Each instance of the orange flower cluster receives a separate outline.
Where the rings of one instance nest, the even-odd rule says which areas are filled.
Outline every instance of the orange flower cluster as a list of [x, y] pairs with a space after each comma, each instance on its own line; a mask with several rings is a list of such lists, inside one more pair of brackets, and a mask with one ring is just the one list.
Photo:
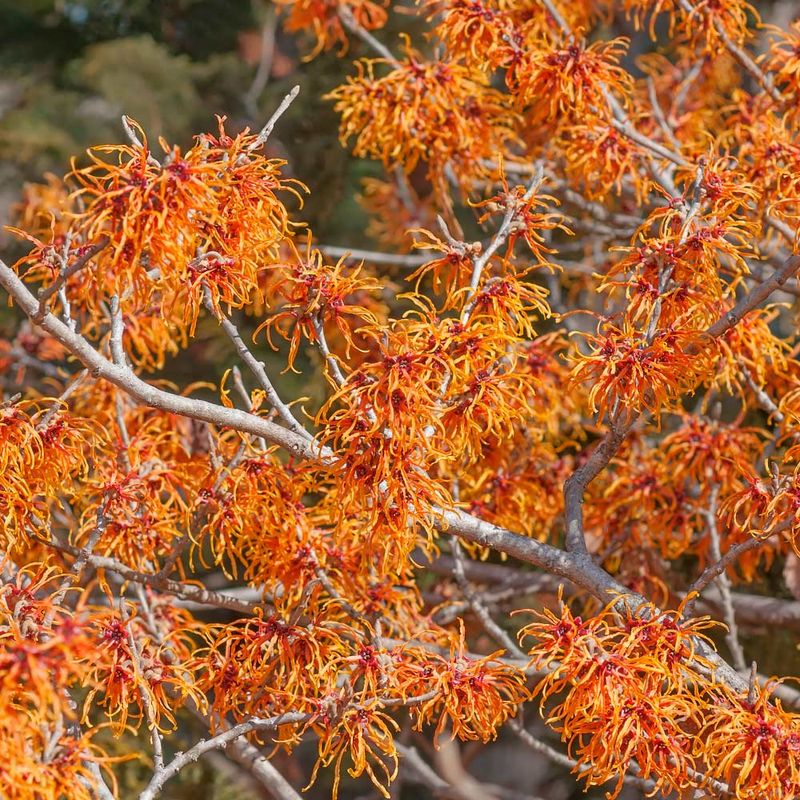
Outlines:
[[94, 615], [91, 623], [95, 640], [100, 642], [85, 681], [92, 687], [86, 697], [83, 719], [85, 723], [91, 708], [103, 708], [115, 731], [120, 732], [126, 727], [132, 716], [139, 721], [147, 716], [148, 724], [160, 730], [172, 730], [176, 725], [173, 709], [181, 706], [189, 694], [201, 709], [206, 698], [199, 693], [186, 666], [179, 661], [188, 655], [188, 643], [181, 629], [191, 623], [188, 615], [178, 615], [171, 622], [176, 623], [174, 628], [167, 628], [167, 632], [181, 631], [180, 636], [172, 636], [168, 646], [157, 645], [151, 637], [165, 634], [163, 630], [148, 634], [142, 622], [126, 619], [119, 613], [104, 614], [99, 613]]
[[463, 740], [486, 740], [496, 738], [496, 731], [507, 719], [516, 715], [518, 705], [530, 698], [524, 676], [519, 670], [502, 663], [500, 657], [501, 651], [479, 658], [466, 654], [463, 626], [457, 643], [451, 643], [449, 658], [437, 657], [420, 665], [414, 665], [407, 672], [407, 678], [416, 688], [417, 694], [435, 695], [412, 710], [417, 729], [439, 717], [435, 729], [434, 741], [447, 729]]
[[[606, 474], [592, 486], [586, 516], [586, 526], [602, 544], [602, 556], [627, 575], [634, 576], [636, 567], [631, 560], [637, 554], [647, 553], [647, 570], [654, 575], [662, 575], [661, 559], [672, 560], [689, 555], [697, 559], [700, 569], [714, 562], [707, 533], [709, 507], [713, 508], [717, 526], [724, 532], [720, 546], [726, 550], [761, 530], [760, 518], [745, 520], [739, 513], [742, 504], [749, 509], [755, 508], [744, 471], [745, 465], [762, 461], [767, 436], [764, 430], [700, 419], [684, 414], [676, 426], [661, 441], [658, 449], [649, 449], [645, 440], [632, 438], [613, 460]], [[771, 557], [772, 548], [742, 554], [737, 563], [740, 572], [749, 579], [755, 575], [762, 559]], [[766, 503], [762, 503], [761, 514], [766, 513]]]
[[[378, 159], [387, 167], [400, 166], [410, 173], [423, 158], [428, 165], [432, 179], [441, 195], [445, 192], [445, 167], [451, 168], [466, 187], [486, 174], [485, 161], [490, 161], [516, 138], [513, 117], [505, 96], [490, 86], [484, 74], [452, 61], [425, 62], [417, 51], [406, 44], [404, 61], [390, 65], [383, 59], [367, 59], [357, 62], [357, 74], [329, 95], [342, 115], [340, 137], [343, 144], [355, 135], [354, 155]], [[376, 69], [384, 66], [391, 68], [384, 77], [376, 76]]]
[[[0, 337], [0, 698], [1, 790], [14, 800], [53, 800], [118, 794], [105, 735], [148, 730], [154, 766], [142, 800], [152, 800], [199, 752], [227, 746], [290, 750], [314, 737], [317, 757], [304, 776], [313, 784], [330, 767], [333, 797], [353, 777], [389, 798], [405, 752], [398, 734], [488, 743], [535, 698], [588, 787], [610, 782], [614, 798], [629, 772], [661, 794], [713, 793], [747, 800], [800, 794], [800, 723], [767, 682], [741, 677], [773, 615], [790, 631], [798, 626], [796, 605], [780, 598], [797, 590], [800, 547], [800, 352], [791, 304], [798, 295], [800, 27], [772, 31], [768, 53], [747, 54], [757, 15], [745, 0], [625, 0], [621, 8], [660, 41], [630, 73], [629, 54], [653, 48], [626, 40], [616, 7], [605, 0], [425, 0], [398, 13], [382, 0], [279, 0], [284, 27], [314, 36], [314, 52], [372, 47], [328, 98], [341, 118], [340, 141], [374, 166], [363, 170], [364, 239], [354, 261], [339, 242], [320, 242], [293, 210], [306, 188], [263, 150], [294, 91], [260, 133], [219, 128], [187, 148], [149, 141], [126, 117], [128, 144], [97, 147], [63, 179], [25, 188], [16, 231], [30, 251], [0, 277], [24, 323], [9, 314]], [[209, 382], [178, 386], [154, 374], [194, 340]], [[191, 715], [207, 722], [211, 738], [178, 756], [168, 737]], [[520, 633], [535, 640], [527, 655], [515, 643], [514, 611], [532, 605], [544, 610]], [[710, 618], [691, 616], [695, 602], [726, 620], [725, 650], [716, 651]], [[564, 582], [590, 615], [580, 618], [562, 603]], [[398, 43], [383, 40], [415, 14]]]
[[609, 797], [616, 797], [621, 790], [625, 771], [634, 762], [638, 776], [654, 780], [656, 790], [682, 792], [707, 785], [710, 780], [724, 780], [738, 798], [788, 797], [796, 790], [800, 758], [797, 745], [798, 715], [789, 714], [762, 689], [754, 702], [718, 685], [706, 683], [701, 674], [712, 666], [698, 649], [710, 644], [705, 632], [712, 624], [705, 618], [683, 620], [683, 608], [675, 612], [625, 608], [621, 616], [611, 607], [585, 621], [563, 606], [560, 617], [548, 610], [522, 632], [537, 639], [530, 653], [534, 665], [543, 666], [556, 661], [558, 666], [535, 687], [542, 706], [555, 699], [547, 721], [554, 723], [573, 756], [583, 765], [582, 776], [590, 787], [617, 778]]
[[3, 484], [0, 490], [0, 512], [3, 518], [3, 530], [0, 540], [3, 552], [21, 552], [32, 545], [31, 532], [44, 530], [49, 514], [47, 501], [53, 500], [62, 492], [69, 494], [74, 488], [71, 478], [79, 480], [87, 475], [89, 457], [98, 430], [90, 421], [76, 417], [64, 409], [56, 402], [51, 408], [39, 408], [33, 403], [7, 405], [0, 409], [0, 468], [3, 474]]
[[605, 105], [605, 96], [611, 86], [624, 97], [631, 91], [630, 75], [617, 65], [626, 47], [626, 40], [619, 39], [608, 42], [600, 42], [585, 46], [574, 44], [565, 47], [541, 45], [530, 62], [512, 68], [512, 90], [521, 104], [530, 107], [532, 124], [545, 124], [571, 117], [577, 119], [604, 114], [600, 111]]
[[[79, 321], [89, 332], [97, 329], [108, 317], [104, 307], [111, 296], [117, 296], [134, 357], [143, 367], [158, 367], [194, 327], [206, 291], [215, 310], [223, 304], [237, 309], [261, 298], [260, 275], [287, 232], [288, 213], [277, 192], [299, 197], [300, 184], [280, 177], [282, 161], [265, 158], [257, 152], [263, 144], [257, 136], [246, 132], [231, 138], [219, 119], [219, 134], [199, 136], [195, 145], [186, 152], [161, 142], [164, 155], [161, 162], [153, 155], [143, 131], [131, 129], [135, 144], [94, 148], [91, 152], [92, 165], [71, 173], [67, 179], [78, 186], [63, 214], [72, 221], [68, 238], [53, 229], [44, 239], [33, 239], [34, 249], [17, 265], [32, 278], [52, 282], [61, 279], [73, 300], [81, 303]], [[95, 262], [82, 266], [91, 255]]]
[[370, 0], [276, 0], [277, 4], [286, 10], [287, 15], [284, 22], [285, 29], [289, 32], [304, 32], [312, 30], [316, 39], [316, 45], [307, 58], [312, 58], [322, 51], [338, 46], [340, 56], [348, 50], [348, 38], [345, 21], [351, 17], [357, 25], [366, 30], [374, 30], [383, 27], [387, 19], [385, 8], [388, 3], [384, 0], [377, 2]]
[[305, 253], [301, 254], [290, 239], [291, 258], [270, 276], [269, 290], [273, 303], [279, 308], [256, 329], [254, 337], [264, 329], [270, 345], [274, 346], [271, 336], [273, 330], [290, 342], [288, 365], [292, 370], [301, 341], [318, 342], [319, 332], [328, 329], [336, 335], [330, 341], [335, 345], [342, 341], [342, 355], [351, 360], [358, 324], [375, 324], [382, 310], [375, 297], [379, 284], [361, 273], [361, 269], [348, 268], [343, 257], [333, 267], [325, 266], [322, 253], [312, 247], [310, 235], [306, 243]]
[[621, 329], [608, 323], [598, 335], [586, 337], [593, 351], [587, 356], [578, 358], [572, 376], [573, 381], [585, 381], [590, 384], [589, 401], [601, 420], [608, 412], [612, 415], [629, 416], [645, 410], [655, 412], [663, 407], [672, 405], [684, 394], [693, 389], [704, 366], [685, 351], [697, 342], [697, 335], [694, 331], [673, 327], [659, 331], [651, 338], [627, 326]]
[[770, 695], [771, 686], [757, 687], [754, 698], [743, 699], [722, 690], [716, 699], [715, 713], [698, 733], [705, 743], [702, 756], [709, 776], [725, 782], [733, 791], [736, 797], [745, 800], [760, 798], [775, 800], [792, 796], [800, 790], [800, 718], [783, 710], [780, 700], [773, 700]]
[[[187, 687], [177, 661], [185, 652], [186, 638], [180, 631], [188, 625], [188, 616], [173, 609], [165, 616], [156, 606], [153, 618], [163, 633], [178, 634], [170, 642], [169, 657], [151, 647], [138, 623], [125, 622], [119, 614], [85, 605], [82, 589], [68, 590], [69, 578], [55, 569], [34, 564], [6, 578], [13, 570], [6, 561], [0, 592], [0, 663], [0, 730], [6, 754], [0, 770], [5, 795], [15, 800], [67, 796], [87, 800], [96, 796], [99, 768], [115, 760], [105, 755], [93, 738], [103, 726], [88, 717], [100, 705], [116, 730], [123, 730], [132, 713], [142, 718], [145, 693], [157, 715], [154, 724], [162, 717], [174, 725], [173, 711], [186, 699], [180, 688]], [[82, 719], [76, 719], [76, 703], [70, 693], [89, 685]], [[74, 611], [65, 602], [66, 593], [77, 595]], [[91, 702], [99, 693], [104, 698], [98, 705]], [[194, 693], [194, 700], [202, 706], [204, 698]]]
[[624, 7], [632, 13], [637, 25], [641, 25], [648, 17], [650, 34], [655, 38], [655, 24], [660, 15], [665, 13], [669, 15], [670, 35], [684, 40], [691, 45], [699, 45], [708, 52], [713, 52], [719, 45], [721, 41], [729, 40], [740, 46], [750, 35], [749, 25], [753, 19], [758, 19], [756, 9], [745, 0], [700, 0], [682, 3], [671, 0], [625, 0]]

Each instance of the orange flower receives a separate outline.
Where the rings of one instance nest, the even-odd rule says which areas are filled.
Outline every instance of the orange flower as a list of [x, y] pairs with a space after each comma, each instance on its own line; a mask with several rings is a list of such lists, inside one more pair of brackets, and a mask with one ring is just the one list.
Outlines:
[[702, 759], [707, 774], [727, 783], [737, 798], [744, 800], [782, 800], [800, 791], [800, 715], [789, 713], [783, 710], [780, 700], [771, 698], [771, 686], [756, 687], [754, 700], [740, 697], [722, 687], [717, 688], [714, 710], [698, 733], [694, 743], [697, 756]]
[[335, 110], [341, 114], [340, 139], [344, 145], [355, 135], [354, 155], [380, 160], [388, 168], [400, 165], [409, 174], [421, 161], [426, 164], [435, 187], [444, 196], [444, 170], [448, 164], [466, 188], [485, 173], [484, 161], [493, 159], [504, 146], [515, 139], [515, 121], [504, 95], [489, 87], [486, 76], [456, 62], [440, 61], [427, 62], [406, 43], [404, 60], [382, 77], [376, 77], [376, 68], [387, 63], [383, 59], [357, 61], [357, 76], [348, 78], [346, 84], [334, 90], [328, 97], [336, 102]]
[[294, 369], [296, 355], [303, 338], [314, 344], [319, 341], [317, 328], [327, 324], [337, 332], [344, 343], [344, 357], [350, 359], [355, 340], [355, 325], [367, 323], [377, 324], [377, 317], [367, 306], [368, 299], [376, 293], [379, 285], [374, 279], [362, 274], [363, 267], [348, 268], [344, 257], [339, 259], [335, 266], [326, 266], [321, 252], [312, 247], [310, 233], [306, 241], [305, 253], [301, 254], [292, 240], [288, 241], [293, 255], [289, 263], [279, 266], [269, 288], [270, 294], [279, 309], [258, 326], [253, 337], [265, 329], [270, 345], [274, 347], [270, 334], [274, 328], [282, 338], [291, 341], [287, 368]]
[[651, 342], [628, 326], [622, 329], [607, 323], [598, 335], [585, 335], [592, 348], [588, 355], [573, 356], [574, 366], [571, 379], [574, 383], [587, 381], [590, 386], [589, 404], [602, 420], [606, 413], [630, 415], [646, 409], [654, 413], [663, 407], [672, 405], [685, 393], [694, 389], [703, 368], [702, 359], [696, 355], [690, 356], [685, 353], [686, 348], [698, 340], [698, 332], [676, 328], [656, 332]]
[[315, 781], [319, 767], [334, 764], [334, 780], [331, 797], [335, 800], [338, 796], [342, 765], [346, 754], [352, 759], [352, 766], [348, 768], [348, 774], [354, 778], [366, 773], [380, 794], [386, 798], [390, 797], [387, 787], [397, 778], [398, 760], [393, 738], [393, 734], [400, 728], [391, 717], [379, 710], [379, 704], [373, 704], [345, 711], [341, 718], [331, 725], [315, 724], [319, 737], [319, 754], [307, 789]]
[[305, 59], [310, 60], [324, 50], [339, 46], [339, 55], [343, 55], [348, 49], [348, 36], [340, 15], [350, 13], [359, 26], [367, 30], [374, 30], [385, 26], [387, 15], [384, 7], [388, 4], [387, 0], [376, 2], [369, 0], [276, 0], [277, 4], [288, 11], [284, 24], [285, 30], [291, 33], [313, 31], [316, 38], [315, 47]]
[[452, 736], [465, 740], [487, 741], [496, 738], [497, 730], [507, 719], [516, 715], [519, 704], [525, 701], [529, 695], [523, 672], [502, 662], [499, 651], [477, 659], [466, 652], [463, 622], [458, 636], [451, 641], [449, 657], [439, 656], [429, 657], [426, 663], [412, 667], [408, 673], [409, 687], [413, 694], [434, 692], [434, 696], [412, 710], [417, 730], [436, 720], [434, 742], [449, 727]]
[[508, 66], [515, 54], [510, 40], [517, 34], [509, 11], [493, 0], [486, 2], [479, 0], [425, 0], [423, 5], [428, 15], [439, 20], [435, 30], [436, 35], [447, 47], [454, 59], [462, 58], [470, 66], [478, 69], [491, 70]]
[[607, 116], [606, 92], [618, 94], [626, 104], [633, 85], [629, 74], [617, 65], [627, 45], [627, 40], [619, 38], [608, 42], [597, 42], [586, 46], [576, 43], [560, 48], [544, 40], [531, 48], [522, 61], [510, 70], [507, 77], [509, 86], [519, 105], [524, 107], [531, 124], [548, 125], [561, 120], [581, 120], [588, 116], [602, 119]]
[[669, 14], [669, 34], [671, 38], [677, 32], [679, 37], [694, 45], [700, 44], [710, 53], [715, 53], [724, 36], [738, 45], [742, 44], [749, 35], [748, 18], [758, 19], [758, 15], [754, 7], [745, 0], [695, 0], [689, 3], [677, 3], [671, 0], [625, 0], [624, 7], [633, 14], [637, 27], [642, 25], [644, 19], [649, 16], [650, 20], [649, 29], [651, 37], [655, 39], [655, 23], [658, 16], [665, 12]]
[[585, 622], [562, 605], [560, 618], [547, 609], [539, 615], [540, 620], [522, 629], [522, 636], [534, 636], [538, 641], [530, 652], [533, 664], [542, 667], [558, 661], [556, 668], [541, 680], [534, 691], [541, 696], [541, 708], [551, 699], [559, 699], [549, 713], [548, 722], [556, 725], [590, 787], [617, 778], [609, 797], [616, 797], [621, 790], [624, 775], [634, 758], [643, 777], [654, 779], [658, 789], [680, 791], [694, 786], [695, 761], [691, 751], [695, 731], [702, 719], [703, 704], [693, 687], [698, 678], [697, 669], [711, 666], [696, 654], [694, 640], [707, 638], [700, 632], [710, 624], [705, 619], [681, 622], [682, 611], [658, 615], [650, 608], [626, 609], [621, 623], [616, 622], [611, 606], [597, 616]]

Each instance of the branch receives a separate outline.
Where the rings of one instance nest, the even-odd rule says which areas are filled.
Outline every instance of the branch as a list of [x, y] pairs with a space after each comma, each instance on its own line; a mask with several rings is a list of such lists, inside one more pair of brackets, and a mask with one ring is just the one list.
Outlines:
[[319, 250], [329, 256], [336, 258], [343, 258], [347, 260], [360, 260], [380, 264], [398, 265], [413, 268], [426, 263], [430, 259], [424, 254], [396, 254], [353, 248], [347, 248], [322, 244], [318, 246]]
[[44, 316], [47, 311], [48, 301], [66, 284], [67, 280], [83, 268], [89, 261], [109, 244], [109, 238], [104, 235], [99, 238], [97, 242], [87, 247], [81, 256], [76, 259], [72, 264], [60, 271], [58, 276], [52, 284], [39, 290], [38, 294], [39, 306], [36, 314], [31, 318], [34, 323], [38, 323]]
[[451, 543], [453, 558], [453, 573], [456, 580], [469, 605], [482, 624], [487, 633], [513, 657], [523, 659], [527, 656], [516, 644], [506, 631], [501, 628], [492, 618], [488, 610], [482, 602], [468, 580], [465, 573], [465, 560], [458, 540], [454, 538]]
[[270, 610], [266, 603], [252, 602], [201, 587], [172, 580], [157, 574], [141, 573], [110, 557], [95, 555], [86, 550], [63, 543], [59, 543], [36, 537], [42, 544], [73, 556], [96, 569], [108, 570], [131, 582], [152, 587], [160, 591], [206, 606], [212, 606], [251, 615], [261, 610]]
[[[715, 30], [728, 51], [734, 58], [756, 81], [770, 96], [777, 103], [782, 104], [784, 99], [781, 93], [774, 85], [771, 77], [760, 68], [744, 49], [739, 46], [731, 39], [718, 17], [714, 15], [712, 19]], [[704, 12], [694, 6], [687, 0], [680, 0], [680, 5], [689, 16]]]
[[471, 277], [469, 290], [461, 316], [461, 323], [465, 325], [475, 304], [478, 288], [483, 271], [491, 258], [507, 240], [519, 209], [519, 205], [528, 201], [542, 184], [544, 172], [542, 163], [536, 165], [533, 176], [521, 201], [517, 201], [513, 198], [508, 198], [508, 205], [501, 224], [488, 245], [479, 256], [473, 258], [473, 269]]
[[[286, 449], [296, 457], [325, 463], [332, 457], [329, 449], [322, 450], [287, 429], [255, 415], [163, 391], [144, 382], [127, 367], [113, 364], [103, 356], [82, 336], [48, 312], [42, 321], [42, 326], [90, 369], [95, 377], [103, 377], [146, 405], [165, 409], [174, 413], [259, 436]], [[523, 535], [500, 528], [461, 511], [433, 508], [434, 522], [440, 529], [539, 566], [552, 574], [566, 578], [601, 600], [615, 599], [633, 610], [645, 603], [645, 599], [616, 581], [587, 555], [579, 552], [568, 553]], [[0, 283], [28, 316], [32, 316], [39, 304], [12, 269], [0, 260]], [[717, 675], [737, 690], [743, 685], [742, 678], [714, 652], [698, 642], [698, 650], [717, 666]], [[756, 289], [740, 304], [748, 310], [767, 297], [771, 291], [788, 278], [789, 268], [785, 266], [780, 273]], [[203, 590], [198, 590], [194, 597], [189, 597], [184, 586], [173, 581], [161, 584], [166, 591], [192, 599], [203, 598]], [[101, 565], [125, 574], [120, 569], [138, 575], [110, 559]], [[800, 257], [794, 257], [789, 265], [792, 272], [798, 268]], [[723, 327], [723, 333], [736, 323], [729, 321]]]
[[[725, 638], [729, 648], [735, 668], [741, 672], [746, 671], [747, 666], [743, 650], [738, 636], [738, 632], [732, 600], [731, 581], [724, 569], [717, 577], [716, 581], [719, 588], [728, 632]], [[722, 560], [720, 537], [717, 521], [719, 486], [715, 484], [712, 489], [708, 508], [704, 513], [706, 520], [710, 543], [710, 553], [712, 558], [718, 562]]]
[[710, 326], [705, 332], [706, 336], [717, 338], [722, 336], [739, 323], [744, 316], [763, 302], [775, 291], [781, 288], [800, 268], [800, 255], [793, 255], [786, 260], [782, 266], [768, 279], [764, 281], [753, 289], [744, 297], [726, 314]]
[[565, 482], [564, 491], [566, 530], [566, 547], [569, 552], [587, 553], [583, 527], [583, 495], [589, 484], [604, 470], [621, 446], [635, 420], [624, 421], [612, 418], [608, 432], [584, 464], [575, 470]]
[[306, 722], [311, 718], [311, 714], [295, 713], [287, 713], [267, 719], [252, 719], [234, 726], [219, 734], [207, 740], [201, 740], [186, 752], [178, 753], [170, 763], [160, 769], [156, 769], [148, 785], [139, 796], [139, 800], [153, 800], [160, 794], [164, 784], [176, 775], [190, 763], [198, 760], [201, 755], [210, 751], [223, 748], [242, 736], [253, 731], [264, 731], [273, 730], [282, 724], [298, 724]]
[[295, 85], [292, 89], [284, 98], [276, 110], [249, 146], [249, 151], [252, 152], [260, 148], [265, 144], [272, 132], [277, 122], [298, 95], [300, 90], [299, 85]]
[[154, 771], [157, 774], [164, 771], [164, 763], [163, 744], [157, 722], [157, 716], [151, 695], [145, 685], [144, 669], [141, 652], [135, 638], [131, 621], [127, 615], [124, 602], [120, 599], [120, 614], [126, 625], [131, 653], [135, 668], [135, 675], [138, 683], [137, 690], [147, 719], [153, 751]]
[[[585, 464], [578, 468], [567, 480], [564, 487], [567, 551], [586, 554], [582, 514], [583, 494], [588, 485], [608, 464], [620, 447], [628, 432], [639, 415], [629, 416], [623, 423], [619, 417], [611, 420], [609, 431]], [[734, 308], [706, 329], [704, 336], [716, 339], [722, 336], [738, 324], [745, 315], [757, 307], [800, 269], [800, 254], [787, 259], [782, 266], [768, 279], [762, 282], [737, 303]], [[696, 191], [687, 215], [695, 213], [700, 192]], [[699, 353], [700, 345], [690, 345], [686, 352], [691, 355]], [[695, 180], [695, 189], [699, 191], [699, 181]], [[698, 175], [702, 174], [700, 165]]]
[[610, 123], [612, 127], [627, 138], [643, 147], [662, 159], [669, 161], [677, 166], [686, 167], [690, 165], [688, 161], [679, 154], [663, 146], [640, 132], [629, 122], [626, 120], [611, 119]]
[[759, 386], [749, 368], [742, 364], [740, 368], [745, 381], [755, 396], [758, 406], [768, 414], [770, 419], [775, 421], [779, 425], [785, 421], [785, 415], [780, 410], [777, 405], [763, 388]]
[[244, 739], [240, 738], [226, 746], [226, 755], [249, 771], [260, 784], [264, 786], [275, 800], [302, 800], [302, 798], [267, 758], [263, 756], [259, 749]]
[[312, 323], [317, 341], [316, 343], [326, 363], [328, 372], [335, 384], [341, 388], [344, 384], [346, 379], [336, 358], [332, 353], [328, 345], [324, 329], [324, 323], [319, 312], [312, 318]]
[[203, 288], [203, 299], [205, 307], [212, 315], [216, 317], [223, 330], [234, 345], [239, 356], [257, 379], [259, 383], [264, 390], [271, 405], [289, 429], [298, 436], [312, 441], [313, 437], [308, 432], [294, 417], [289, 407], [281, 399], [274, 387], [266, 371], [264, 363], [256, 359], [243, 340], [236, 326], [220, 311], [215, 310], [210, 291], [204, 283]]
[[[166, 410], [179, 415], [200, 420], [222, 427], [229, 427], [264, 438], [273, 443], [283, 447], [298, 458], [312, 457], [312, 450], [307, 440], [281, 426], [253, 414], [225, 407], [195, 398], [189, 398], [159, 389], [143, 381], [127, 366], [113, 363], [99, 353], [91, 343], [48, 311], [39, 325], [62, 344], [91, 371], [93, 377], [105, 379], [145, 405]], [[9, 266], [0, 260], [0, 283], [28, 317], [33, 318], [38, 307], [38, 303], [29, 290]]]
[[457, 794], [446, 780], [439, 776], [433, 768], [424, 761], [415, 747], [396, 743], [397, 752], [404, 758], [401, 764], [408, 767], [420, 783], [426, 786], [433, 792], [434, 796], [440, 796], [444, 794]]
[[347, 5], [342, 4], [338, 6], [338, 15], [345, 27], [364, 42], [389, 64], [396, 69], [400, 68], [401, 64], [395, 57], [387, 47], [362, 26], [357, 22], [350, 9]]
[[[789, 524], [783, 523], [770, 532], [769, 537], [761, 538], [753, 536], [733, 546], [716, 562], [708, 566], [693, 584], [688, 589], [687, 594], [696, 593], [700, 595], [706, 587], [720, 575], [744, 553], [764, 545], [772, 535], [788, 528]], [[684, 616], [691, 614], [694, 603], [690, 600], [686, 605]]]

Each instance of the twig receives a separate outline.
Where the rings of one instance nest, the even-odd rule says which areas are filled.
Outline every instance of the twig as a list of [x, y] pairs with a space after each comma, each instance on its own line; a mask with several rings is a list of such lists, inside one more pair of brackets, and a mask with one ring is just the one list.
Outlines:
[[785, 421], [785, 415], [779, 409], [777, 405], [762, 387], [758, 386], [757, 382], [748, 367], [740, 363], [740, 369], [747, 384], [755, 396], [757, 403], [776, 423], [780, 424]]
[[284, 98], [276, 110], [249, 146], [249, 151], [252, 152], [260, 148], [265, 144], [272, 132], [277, 122], [298, 95], [301, 87], [297, 84]]
[[151, 742], [153, 750], [154, 774], [161, 774], [164, 770], [164, 762], [163, 745], [157, 723], [156, 711], [150, 694], [143, 684], [145, 681], [142, 655], [133, 633], [132, 620], [128, 617], [125, 607], [124, 601], [120, 598], [120, 615], [127, 628], [129, 645], [136, 672], [139, 679], [138, 692], [150, 731]]
[[[743, 650], [739, 638], [731, 594], [731, 581], [724, 570], [715, 578], [721, 594], [725, 620], [728, 630], [725, 638], [729, 648], [735, 668], [740, 671], [746, 670], [746, 663]], [[717, 562], [721, 561], [722, 557], [719, 532], [717, 522], [719, 486], [714, 484], [710, 495], [708, 509], [704, 512], [709, 538], [711, 557]]]
[[382, 58], [395, 69], [400, 68], [401, 64], [386, 46], [384, 45], [368, 31], [359, 24], [353, 15], [351, 9], [346, 5], [342, 4], [338, 6], [338, 15], [345, 27], [352, 33], [358, 37], [370, 47]]
[[264, 25], [262, 26], [261, 49], [259, 56], [259, 63], [251, 85], [244, 96], [244, 103], [248, 113], [255, 117], [257, 113], [257, 102], [263, 91], [269, 79], [274, 56], [276, 27], [276, 15], [274, 6], [270, 2], [266, 8]]
[[470, 606], [480, 621], [486, 632], [512, 656], [523, 660], [527, 656], [516, 644], [513, 640], [492, 618], [488, 610], [483, 604], [465, 574], [463, 553], [457, 539], [451, 539], [451, 550], [453, 558], [453, 574], [461, 590]]
[[709, 337], [718, 338], [722, 336], [739, 323], [744, 316], [763, 302], [776, 290], [782, 287], [800, 268], [800, 255], [795, 255], [788, 258], [781, 267], [768, 279], [764, 281], [753, 289], [744, 297], [728, 312], [705, 331], [705, 335]]
[[148, 785], [139, 796], [139, 800], [153, 800], [160, 794], [164, 784], [180, 772], [184, 767], [200, 758], [203, 754], [213, 750], [225, 748], [229, 744], [242, 736], [254, 731], [264, 731], [273, 730], [284, 724], [301, 724], [311, 719], [311, 714], [296, 713], [287, 713], [266, 719], [255, 718], [234, 726], [206, 740], [201, 740], [186, 752], [178, 753], [169, 764], [155, 771]]
[[316, 313], [312, 319], [312, 323], [315, 333], [317, 346], [324, 358], [327, 368], [329, 374], [338, 387], [342, 387], [345, 383], [346, 379], [340, 367], [337, 359], [331, 352], [328, 345], [324, 329], [324, 325], [319, 313]]
[[528, 201], [541, 186], [543, 179], [543, 166], [540, 162], [536, 167], [533, 176], [521, 201], [517, 201], [514, 197], [508, 197], [508, 206], [500, 226], [488, 245], [479, 256], [473, 258], [473, 267], [469, 290], [461, 316], [462, 325], [466, 323], [476, 302], [478, 288], [483, 271], [491, 258], [505, 242], [510, 234], [512, 225], [517, 215], [520, 205]]
[[275, 409], [281, 419], [291, 431], [299, 436], [311, 441], [313, 437], [308, 432], [295, 418], [290, 409], [281, 399], [274, 387], [266, 371], [264, 363], [256, 359], [243, 340], [236, 326], [221, 311], [215, 310], [209, 289], [204, 283], [203, 288], [204, 304], [208, 312], [215, 316], [226, 334], [233, 344], [239, 356], [256, 378], [266, 394], [271, 406]]
[[69, 397], [78, 389], [89, 374], [88, 370], [84, 369], [70, 382], [44, 415], [37, 423], [37, 430], [41, 431], [46, 429], [50, 424], [55, 415], [61, 410]]
[[42, 544], [77, 557], [84, 556], [84, 562], [96, 569], [108, 570], [117, 574], [126, 580], [155, 588], [162, 592], [180, 597], [205, 606], [211, 606], [247, 614], [256, 614], [259, 609], [269, 611], [269, 607], [263, 603], [249, 602], [195, 585], [183, 583], [165, 578], [157, 574], [142, 573], [110, 557], [96, 555], [67, 544], [50, 541], [37, 537]]
[[61, 290], [69, 279], [89, 263], [92, 258], [103, 250], [109, 243], [109, 238], [103, 235], [93, 244], [84, 249], [83, 253], [71, 265], [67, 266], [60, 271], [55, 281], [47, 287], [40, 289], [38, 293], [39, 307], [36, 314], [31, 318], [33, 322], [38, 323], [47, 311], [47, 306], [50, 299]]
[[161, 164], [153, 155], [149, 148], [141, 140], [133, 127], [131, 118], [125, 115], [121, 117], [123, 128], [131, 144], [146, 151], [147, 155], [147, 162], [152, 166], [160, 168]]
[[396, 254], [360, 249], [321, 244], [319, 250], [331, 257], [349, 260], [357, 260], [370, 262], [378, 264], [386, 264], [403, 266], [411, 268], [420, 266], [429, 260], [428, 256], [421, 254]]
[[[706, 568], [687, 590], [687, 595], [694, 593], [701, 594], [705, 588], [731, 565], [744, 553], [762, 546], [767, 542], [769, 537], [763, 538], [752, 536], [734, 545], [718, 560]], [[695, 600], [691, 600], [685, 605], [684, 617], [691, 616]], [[770, 533], [775, 534], [789, 526], [779, 526]]]
[[111, 326], [110, 335], [110, 348], [114, 364], [120, 367], [126, 367], [126, 359], [123, 345], [124, 325], [122, 315], [120, 309], [118, 295], [113, 295], [110, 301]]
[[662, 131], [669, 141], [675, 151], [679, 152], [682, 146], [675, 136], [673, 131], [667, 120], [663, 110], [659, 102], [654, 81], [651, 75], [647, 77], [648, 95], [654, 115]]
[[587, 552], [583, 526], [583, 496], [588, 486], [606, 467], [619, 449], [633, 425], [634, 420], [625, 420], [618, 418], [611, 420], [608, 432], [586, 461], [571, 474], [564, 484], [564, 494], [566, 529], [566, 546], [568, 551], [584, 554]]

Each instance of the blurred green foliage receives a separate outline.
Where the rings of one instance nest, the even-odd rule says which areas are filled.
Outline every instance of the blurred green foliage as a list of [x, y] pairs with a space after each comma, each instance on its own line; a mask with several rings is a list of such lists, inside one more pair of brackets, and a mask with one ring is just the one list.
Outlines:
[[121, 114], [131, 116], [143, 126], [155, 148], [159, 135], [173, 143], [188, 147], [194, 134], [216, 128], [215, 114], [226, 115], [230, 131], [261, 126], [291, 86], [298, 82], [303, 90], [271, 141], [272, 153], [289, 159], [291, 175], [313, 183], [313, 192], [302, 214], [321, 238], [336, 230], [337, 244], [350, 232], [360, 241], [365, 222], [353, 199], [360, 176], [371, 167], [352, 161], [336, 139], [337, 121], [329, 102], [321, 99], [350, 68], [348, 61], [329, 56], [304, 63], [293, 39], [277, 31], [275, 70], [254, 105], [245, 101], [257, 68], [253, 61], [253, 41], [259, 42], [269, 0], [166, 0], [162, 3], [143, 0], [0, 0], [0, 214], [4, 223], [24, 181], [36, 181], [47, 171], [63, 175], [73, 155], [81, 159], [91, 144], [117, 142], [122, 139]]

